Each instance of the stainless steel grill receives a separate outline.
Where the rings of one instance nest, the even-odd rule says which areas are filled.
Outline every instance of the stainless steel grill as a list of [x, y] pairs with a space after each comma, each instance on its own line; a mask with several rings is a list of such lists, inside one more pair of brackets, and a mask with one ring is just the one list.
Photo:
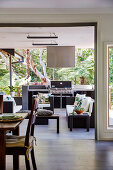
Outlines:
[[55, 94], [72, 94], [73, 93], [72, 88], [51, 88], [50, 91], [50, 93]]

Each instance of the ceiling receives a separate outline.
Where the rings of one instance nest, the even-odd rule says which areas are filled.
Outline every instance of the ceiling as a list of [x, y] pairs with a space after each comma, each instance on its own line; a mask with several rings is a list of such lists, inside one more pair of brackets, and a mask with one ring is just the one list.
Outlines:
[[113, 0], [0, 0], [0, 8], [109, 8], [113, 7]]
[[[86, 27], [33, 27], [19, 27], [15, 28], [15, 27], [8, 28], [6, 27], [0, 28], [0, 48], [36, 48], [40, 46], [33, 46], [32, 43], [58, 43], [58, 45], [65, 46], [74, 46], [77, 48], [93, 48], [94, 46], [94, 27], [92, 26], [88, 26]], [[44, 40], [36, 39], [27, 39], [27, 36], [49, 36], [50, 34], [52, 35], [55, 33], [56, 36], [58, 36], [58, 39], [50, 40], [46, 39], [48, 40], [42, 39]]]

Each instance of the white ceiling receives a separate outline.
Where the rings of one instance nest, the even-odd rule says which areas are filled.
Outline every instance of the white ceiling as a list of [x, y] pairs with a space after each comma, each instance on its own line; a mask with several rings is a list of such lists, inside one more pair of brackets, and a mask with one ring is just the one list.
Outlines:
[[109, 8], [113, 7], [113, 0], [0, 0], [0, 8]]
[[[34, 43], [54, 43], [54, 41], [59, 44], [57, 45], [66, 46], [75, 46], [78, 48], [93, 48], [94, 46], [94, 27], [89, 26], [87, 27], [33, 27], [35, 28], [31, 27], [24, 28], [26, 27], [17, 28], [11, 27], [13, 28], [0, 28], [0, 48], [33, 48], [35, 47], [31, 44]], [[33, 39], [27, 39], [27, 35], [29, 34], [31, 36], [48, 36], [53, 33], [55, 33], [58, 38], [59, 39], [49, 40], [43, 40], [37, 39], [31, 40]], [[38, 47], [37, 45], [36, 47]]]

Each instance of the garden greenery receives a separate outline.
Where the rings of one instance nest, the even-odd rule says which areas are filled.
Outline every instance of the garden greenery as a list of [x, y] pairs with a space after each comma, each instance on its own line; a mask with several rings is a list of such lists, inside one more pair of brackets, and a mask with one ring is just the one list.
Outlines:
[[[94, 49], [77, 49], [75, 57], [75, 67], [73, 68], [55, 68], [54, 71], [54, 79], [57, 80], [71, 80], [73, 83], [74, 85], [76, 78], [76, 84], [80, 84], [80, 78], [83, 77], [84, 77], [85, 81], [85, 84], [94, 84]], [[24, 63], [15, 63], [17, 64], [13, 64], [13, 70], [19, 78], [18, 81], [15, 77], [13, 73], [13, 86], [15, 87], [19, 87], [26, 83], [26, 64]], [[0, 71], [0, 91], [2, 91], [4, 87], [8, 87], [10, 82], [8, 81], [10, 80], [9, 75], [9, 71], [7, 65], [6, 67], [2, 67], [2, 63], [4, 66], [4, 62], [1, 56], [0, 57], [0, 66], [1, 64]], [[30, 54], [32, 57], [34, 64], [39, 71], [43, 74], [43, 69], [39, 61], [39, 49], [31, 49], [30, 52]], [[30, 76], [31, 82], [37, 82], [41, 81], [40, 78], [35, 75], [35, 73], [30, 70]], [[53, 80], [53, 69], [51, 68], [46, 68], [47, 74], [50, 80]], [[45, 50], [43, 50], [42, 60], [45, 64], [47, 67], [47, 51]], [[23, 50], [20, 49], [16, 49], [20, 54], [25, 56], [25, 54], [23, 54]], [[7, 94], [9, 90], [9, 88], [5, 90], [5, 88], [4, 91], [6, 91]], [[13, 61], [15, 61], [15, 59], [13, 56]], [[20, 90], [21, 92], [21, 89]]]

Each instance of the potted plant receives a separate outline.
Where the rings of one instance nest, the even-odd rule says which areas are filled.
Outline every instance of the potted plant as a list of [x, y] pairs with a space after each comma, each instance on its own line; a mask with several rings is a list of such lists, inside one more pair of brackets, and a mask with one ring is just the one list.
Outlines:
[[14, 86], [8, 86], [10, 90], [10, 94], [13, 98], [15, 95], [14, 89], [15, 90]]

